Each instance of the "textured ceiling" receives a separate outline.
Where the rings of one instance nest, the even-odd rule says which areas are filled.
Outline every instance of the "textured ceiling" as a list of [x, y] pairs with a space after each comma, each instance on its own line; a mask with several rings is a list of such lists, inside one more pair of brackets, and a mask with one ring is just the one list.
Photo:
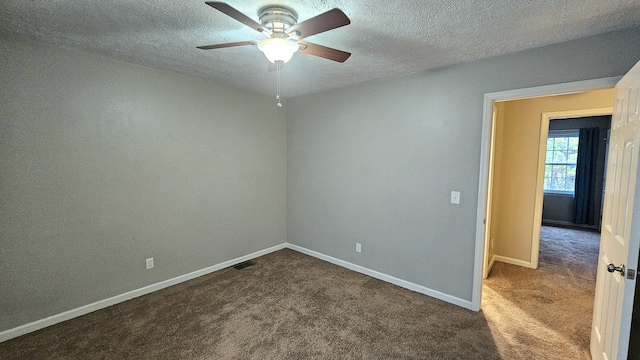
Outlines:
[[[228, 0], [229, 4], [258, 22], [257, 10], [266, 5], [285, 5], [297, 10], [300, 22], [336, 7], [342, 9], [351, 20], [351, 25], [309, 37], [307, 41], [351, 52], [351, 58], [342, 64], [297, 52], [282, 72], [282, 93], [284, 97], [292, 97], [336, 88], [366, 81], [415, 72], [589, 36], [620, 29], [640, 26], [640, 1], [636, 0], [424, 0], [420, 1], [402, 0]], [[264, 38], [260, 34], [197, 0], [1, 0], [0, 5], [0, 33], [13, 37], [31, 38], [131, 62], [212, 80], [268, 94], [275, 93], [276, 72], [267, 72], [267, 61], [255, 46], [238, 47], [204, 51], [195, 46]]]

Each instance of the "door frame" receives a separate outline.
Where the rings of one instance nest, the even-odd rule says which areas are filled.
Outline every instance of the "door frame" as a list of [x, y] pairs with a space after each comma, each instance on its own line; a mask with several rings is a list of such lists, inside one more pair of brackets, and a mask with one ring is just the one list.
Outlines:
[[490, 224], [487, 214], [491, 204], [488, 195], [490, 193], [489, 184], [492, 136], [492, 129], [494, 125], [494, 102], [527, 98], [568, 94], [614, 87], [621, 77], [610, 77], [597, 79], [549, 85], [488, 93], [484, 93], [479, 176], [478, 198], [476, 228], [476, 237], [474, 263], [473, 286], [471, 309], [478, 312], [481, 307], [483, 272], [485, 264], [485, 247], [488, 229]]

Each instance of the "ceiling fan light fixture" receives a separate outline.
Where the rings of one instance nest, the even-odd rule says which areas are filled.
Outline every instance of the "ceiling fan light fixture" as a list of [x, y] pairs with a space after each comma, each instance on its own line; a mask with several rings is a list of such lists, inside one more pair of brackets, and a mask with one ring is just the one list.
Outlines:
[[281, 61], [284, 63], [288, 62], [296, 51], [300, 48], [296, 41], [290, 39], [282, 38], [269, 38], [262, 41], [258, 43], [258, 49], [263, 52], [267, 59], [272, 63], [276, 63], [276, 61]]

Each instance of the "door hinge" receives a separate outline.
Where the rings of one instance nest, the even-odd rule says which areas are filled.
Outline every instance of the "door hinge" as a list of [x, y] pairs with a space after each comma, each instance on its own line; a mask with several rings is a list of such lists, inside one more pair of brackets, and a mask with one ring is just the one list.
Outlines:
[[636, 271], [633, 269], [627, 269], [627, 279], [632, 280], [634, 280], [635, 279]]

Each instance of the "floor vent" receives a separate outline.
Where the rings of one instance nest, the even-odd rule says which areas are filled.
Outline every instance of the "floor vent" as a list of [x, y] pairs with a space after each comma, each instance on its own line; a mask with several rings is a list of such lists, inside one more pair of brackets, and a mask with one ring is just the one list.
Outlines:
[[233, 267], [238, 270], [240, 270], [254, 265], [255, 264], [253, 261], [249, 260], [238, 264], [234, 266]]

